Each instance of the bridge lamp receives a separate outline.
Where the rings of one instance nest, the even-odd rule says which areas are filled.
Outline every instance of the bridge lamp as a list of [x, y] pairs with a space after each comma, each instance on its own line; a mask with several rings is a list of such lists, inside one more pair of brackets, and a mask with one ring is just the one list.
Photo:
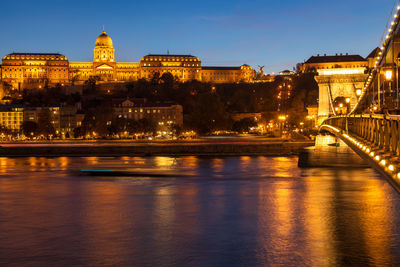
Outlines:
[[346, 103], [350, 103], [350, 98], [346, 98]]
[[397, 176], [398, 179], [400, 179], [400, 173], [398, 173]]
[[383, 160], [379, 163], [383, 166], [387, 165], [386, 164], [386, 160]]
[[389, 165], [388, 168], [390, 171], [394, 171], [394, 166], [393, 165]]
[[392, 80], [393, 72], [392, 70], [387, 70], [385, 73], [385, 77], [387, 81], [388, 79], [388, 81]]
[[379, 161], [380, 160], [380, 156], [377, 155], [375, 158], [376, 161]]
[[362, 93], [363, 92], [359, 89], [357, 90], [356, 91], [357, 96], [360, 96]]

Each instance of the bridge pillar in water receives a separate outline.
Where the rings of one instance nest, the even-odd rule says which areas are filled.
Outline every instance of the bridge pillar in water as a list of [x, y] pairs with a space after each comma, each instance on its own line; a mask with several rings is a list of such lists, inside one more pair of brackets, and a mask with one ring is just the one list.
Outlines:
[[332, 136], [326, 135], [328, 136], [317, 136], [315, 146], [303, 149], [299, 155], [299, 159], [298, 163], [299, 167], [311, 168], [316, 167], [332, 167], [355, 168], [367, 168], [370, 166], [349, 147], [342, 141], [338, 138]]

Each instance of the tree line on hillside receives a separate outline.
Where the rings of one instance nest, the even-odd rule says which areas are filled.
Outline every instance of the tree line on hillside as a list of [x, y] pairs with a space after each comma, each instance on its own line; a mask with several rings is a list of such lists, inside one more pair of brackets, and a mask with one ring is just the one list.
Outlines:
[[[85, 115], [82, 128], [76, 130], [77, 136], [94, 130], [99, 133], [110, 133], [128, 129], [132, 132], [136, 129], [148, 129], [152, 127], [151, 122], [122, 122], [111, 118], [113, 105], [111, 99], [120, 98], [145, 98], [149, 102], [153, 103], [170, 101], [182, 105], [184, 113], [184, 128], [197, 131], [199, 133], [204, 134], [218, 130], [242, 129], [240, 125], [232, 120], [231, 114], [236, 113], [259, 112], [263, 113], [276, 112], [278, 108], [279, 100], [277, 96], [279, 92], [279, 85], [283, 83], [283, 78], [278, 76], [274, 82], [266, 83], [240, 83], [218, 84], [205, 83], [197, 81], [180, 82], [169, 73], [161, 75], [156, 75], [150, 80], [141, 79], [137, 81], [126, 83], [124, 88], [110, 92], [101, 90], [97, 83], [97, 79], [91, 78], [85, 83], [82, 96], [78, 93], [67, 95], [61, 87], [49, 88], [42, 90], [29, 90], [24, 91], [21, 98], [15, 99], [13, 103], [35, 106], [47, 106], [74, 105], [79, 102]], [[306, 112], [306, 106], [317, 104], [318, 92], [318, 87], [314, 79], [314, 73], [292, 75], [292, 88], [291, 97], [286, 100], [285, 109], [289, 116], [291, 123], [295, 124], [304, 119]], [[110, 121], [114, 121], [111, 126], [106, 123]]]

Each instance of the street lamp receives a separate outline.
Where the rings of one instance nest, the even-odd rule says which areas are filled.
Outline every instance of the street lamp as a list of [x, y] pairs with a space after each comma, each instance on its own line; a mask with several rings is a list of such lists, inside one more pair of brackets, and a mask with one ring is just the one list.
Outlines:
[[392, 70], [387, 70], [385, 73], [385, 77], [387, 81], [391, 81], [392, 79], [393, 74]]
[[[391, 70], [386, 70], [385, 73], [385, 78], [387, 82], [388, 80], [389, 84], [389, 92], [390, 96], [392, 94], [391, 83], [393, 75], [393, 71]], [[385, 94], [384, 92], [383, 96], [384, 106], [385, 104]]]
[[281, 138], [283, 134], [283, 130], [286, 119], [286, 116], [285, 115], [281, 115], [277, 118], [281, 121], [280, 124], [280, 132]]

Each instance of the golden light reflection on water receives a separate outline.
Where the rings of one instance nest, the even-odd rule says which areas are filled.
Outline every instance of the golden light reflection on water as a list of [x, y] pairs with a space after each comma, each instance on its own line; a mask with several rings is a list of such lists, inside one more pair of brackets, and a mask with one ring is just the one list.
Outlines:
[[291, 191], [288, 187], [290, 185], [288, 181], [283, 181], [278, 184], [274, 195], [276, 203], [276, 207], [277, 219], [279, 221], [276, 225], [277, 227], [276, 232], [280, 234], [284, 239], [287, 239], [292, 230], [293, 224], [293, 215], [292, 204], [293, 206], [291, 195], [292, 197]]
[[159, 157], [155, 157], [154, 160], [157, 167], [163, 167], [161, 168], [169, 167], [173, 167], [176, 162], [176, 158], [170, 157], [165, 157], [157, 156]]
[[15, 160], [9, 158], [5, 158], [3, 157], [1, 158], [0, 159], [0, 172], [6, 174], [8, 172], [8, 168], [9, 168], [15, 165]]
[[304, 216], [305, 219], [304, 224], [308, 237], [309, 242], [305, 244], [311, 259], [314, 259], [314, 265], [319, 266], [337, 266], [334, 248], [332, 241], [334, 241], [334, 226], [329, 218], [331, 217], [332, 203], [334, 197], [331, 183], [332, 181], [327, 180], [323, 181], [324, 177], [330, 176], [333, 174], [329, 171], [319, 170], [319, 177], [310, 177], [305, 180], [306, 184], [306, 190], [304, 200], [305, 215]]
[[211, 163], [212, 165], [213, 174], [217, 177], [223, 177], [223, 173], [222, 173], [224, 169], [225, 163], [223, 159], [221, 158], [215, 158], [210, 160], [213, 162]]
[[99, 162], [99, 157], [85, 157], [84, 159], [86, 160], [88, 164], [93, 165], [97, 165]]
[[[84, 249], [91, 255], [93, 255], [87, 265], [96, 265], [100, 260], [105, 261], [101, 264], [110, 265], [116, 265], [121, 259], [109, 257], [104, 257], [104, 255], [108, 255], [114, 251], [128, 252], [123, 242], [112, 242], [113, 238], [123, 240], [124, 234], [131, 225], [135, 223], [129, 215], [129, 211], [120, 197], [125, 191], [124, 187], [117, 183], [107, 182], [102, 183], [93, 185], [89, 183], [85, 184], [82, 190], [82, 209], [80, 213], [82, 224], [86, 226], [83, 230], [85, 244]], [[110, 242], [113, 244], [111, 247]], [[121, 253], [123, 256], [125, 253]], [[108, 240], [108, 242], [103, 242]]]
[[[173, 157], [65, 158], [0, 158], [0, 215], [8, 219], [0, 218], [0, 246], [18, 251], [20, 244], [34, 245], [57, 241], [43, 238], [48, 230], [57, 231], [59, 225], [70, 223], [77, 225], [83, 246], [79, 249], [90, 256], [86, 265], [95, 265], [99, 262], [109, 265], [116, 265], [125, 257], [129, 257], [133, 246], [137, 254], [145, 243], [151, 248], [146, 252], [162, 255], [177, 248], [186, 249], [180, 243], [194, 244], [212, 240], [226, 252], [228, 247], [219, 238], [226, 239], [243, 246], [247, 253], [256, 253], [261, 263], [292, 263], [301, 258], [302, 266], [346, 266], [349, 257], [364, 265], [386, 266], [397, 265], [393, 249], [398, 232], [396, 215], [400, 200], [389, 185], [370, 170], [350, 170], [322, 169], [299, 170], [295, 158], [239, 157], [221, 158]], [[106, 179], [71, 177], [69, 170], [86, 166], [142, 166], [165, 169], [175, 163], [177, 168], [200, 175], [195, 178], [171, 178], [153, 179], [133, 177], [125, 180], [114, 178]], [[12, 244], [4, 245], [5, 240], [17, 240]], [[246, 179], [256, 177], [261, 179]]]
[[135, 165], [145, 165], [146, 163], [146, 162], [145, 158], [139, 157], [133, 157], [132, 159], [132, 163]]
[[58, 163], [61, 168], [61, 170], [67, 170], [69, 165], [69, 158], [67, 157], [61, 157], [59, 158], [58, 159]]
[[389, 194], [388, 190], [390, 189], [387, 184], [382, 183], [382, 181], [377, 179], [368, 179], [365, 183], [366, 192], [362, 196], [362, 203], [364, 203], [364, 208], [360, 210], [360, 225], [365, 236], [365, 242], [368, 253], [374, 261], [377, 266], [383, 266], [394, 261], [393, 260], [388, 252], [390, 249], [389, 243], [387, 237], [389, 237], [391, 232], [394, 228], [392, 224], [393, 223], [389, 216], [391, 200], [387, 197]]
[[297, 166], [293, 164], [293, 160], [292, 158], [282, 157], [274, 157], [273, 160], [273, 164], [269, 174], [278, 177], [284, 177], [289, 178], [294, 176], [296, 174], [293, 172], [297, 170]]

